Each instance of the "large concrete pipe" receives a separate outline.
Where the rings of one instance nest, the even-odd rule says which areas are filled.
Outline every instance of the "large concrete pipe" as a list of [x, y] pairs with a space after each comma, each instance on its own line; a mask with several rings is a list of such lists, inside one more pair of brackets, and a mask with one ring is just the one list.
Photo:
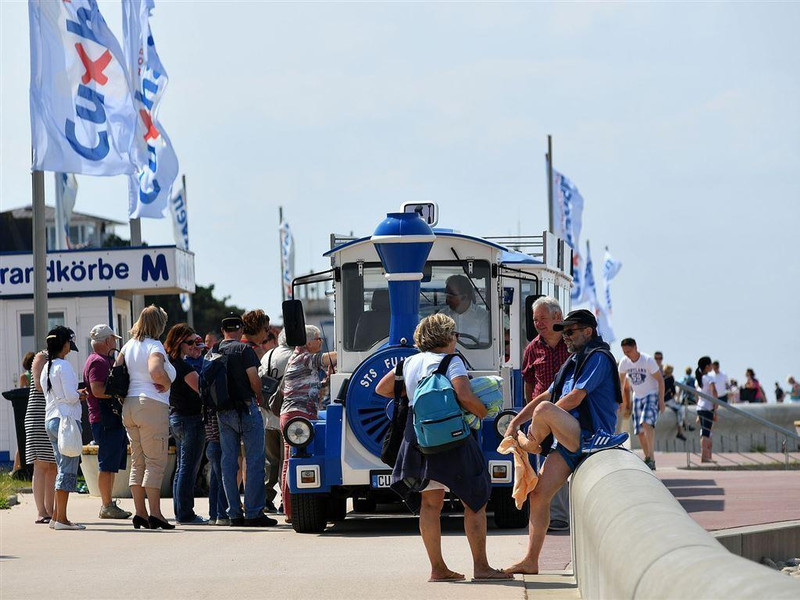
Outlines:
[[583, 599], [717, 598], [727, 600], [761, 598], [797, 600], [800, 596], [800, 584], [784, 575], [730, 553], [688, 515], [667, 489], [635, 455], [625, 450], [616, 449], [600, 452], [587, 458], [573, 475], [571, 484], [572, 552], [576, 579]]

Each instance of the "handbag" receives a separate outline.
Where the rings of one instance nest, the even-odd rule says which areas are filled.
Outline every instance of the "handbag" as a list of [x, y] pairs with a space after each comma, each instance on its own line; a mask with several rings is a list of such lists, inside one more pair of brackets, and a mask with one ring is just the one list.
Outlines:
[[274, 351], [270, 351], [266, 374], [261, 377], [262, 396], [268, 404], [279, 387], [282, 379], [277, 377], [278, 371], [271, 368], [271, 359]]
[[384, 436], [381, 449], [381, 461], [392, 467], [395, 466], [402, 441], [404, 437], [404, 432], [408, 416], [409, 406], [408, 398], [402, 398], [402, 394], [404, 386], [403, 370], [403, 360], [398, 362], [395, 370], [394, 395], [392, 417], [388, 428]]
[[130, 383], [130, 377], [128, 369], [124, 359], [124, 354], [118, 351], [122, 359], [121, 363], [113, 365], [107, 378], [105, 386], [105, 391], [106, 395], [119, 399], [124, 399], [127, 395]]
[[76, 419], [69, 417], [61, 416], [59, 426], [57, 440], [58, 450], [61, 455], [68, 457], [76, 457], [81, 455], [82, 451], [82, 435]]
[[284, 397], [283, 396], [283, 388], [281, 385], [273, 394], [270, 398], [268, 405], [269, 409], [274, 415], [279, 416], [281, 411], [282, 406]]
[[98, 403], [100, 416], [100, 422], [105, 430], [116, 429], [120, 429], [124, 427], [122, 417], [122, 403], [118, 398], [112, 397], [110, 398], [102, 398], [98, 399]]

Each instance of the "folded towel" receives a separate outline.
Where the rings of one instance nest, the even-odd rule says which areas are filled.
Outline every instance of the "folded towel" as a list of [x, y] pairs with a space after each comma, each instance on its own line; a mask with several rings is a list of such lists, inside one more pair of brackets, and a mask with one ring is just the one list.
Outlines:
[[[502, 378], [498, 376], [481, 376], [470, 380], [471, 389], [486, 407], [488, 411], [487, 417], [494, 417], [502, 410], [503, 404]], [[473, 414], [464, 410], [464, 418], [469, 427], [476, 429], [480, 429], [481, 425], [481, 420]]]
[[[515, 501], [516, 508], [521, 510], [524, 503], [531, 491], [533, 491], [538, 482], [538, 476], [529, 461], [527, 452], [520, 447], [518, 441], [514, 438], [510, 436], [506, 436], [501, 442], [497, 449], [498, 453], [503, 454], [513, 454], [514, 464], [514, 482], [512, 492], [512, 496]], [[520, 432], [519, 435], [525, 435]]]

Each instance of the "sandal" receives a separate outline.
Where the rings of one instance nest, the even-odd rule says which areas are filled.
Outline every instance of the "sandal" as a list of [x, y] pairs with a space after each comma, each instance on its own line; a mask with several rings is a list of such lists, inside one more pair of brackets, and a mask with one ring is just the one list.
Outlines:
[[49, 524], [52, 518], [53, 517], [47, 516], [45, 517], [41, 517], [35, 520], [35, 524]]

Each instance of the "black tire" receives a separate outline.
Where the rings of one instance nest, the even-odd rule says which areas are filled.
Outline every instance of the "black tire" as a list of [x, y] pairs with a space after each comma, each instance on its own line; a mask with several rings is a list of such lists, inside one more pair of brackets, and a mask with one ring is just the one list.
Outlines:
[[295, 494], [291, 494], [292, 516], [292, 526], [295, 531], [299, 533], [320, 533], [324, 531], [327, 523], [328, 499], [325, 495], [312, 493], [306, 494]]
[[522, 528], [527, 526], [529, 521], [529, 502], [527, 499], [521, 511], [517, 509], [513, 498], [511, 494], [511, 488], [495, 488], [492, 494], [492, 500], [494, 507], [494, 518], [495, 524], [499, 529]]
[[328, 511], [327, 518], [328, 522], [340, 522], [345, 520], [347, 512], [347, 497], [338, 497], [333, 495], [329, 498], [328, 505]]
[[367, 496], [366, 498], [354, 498], [354, 511], [360, 513], [374, 513], [377, 507], [376, 501], [371, 497]]

